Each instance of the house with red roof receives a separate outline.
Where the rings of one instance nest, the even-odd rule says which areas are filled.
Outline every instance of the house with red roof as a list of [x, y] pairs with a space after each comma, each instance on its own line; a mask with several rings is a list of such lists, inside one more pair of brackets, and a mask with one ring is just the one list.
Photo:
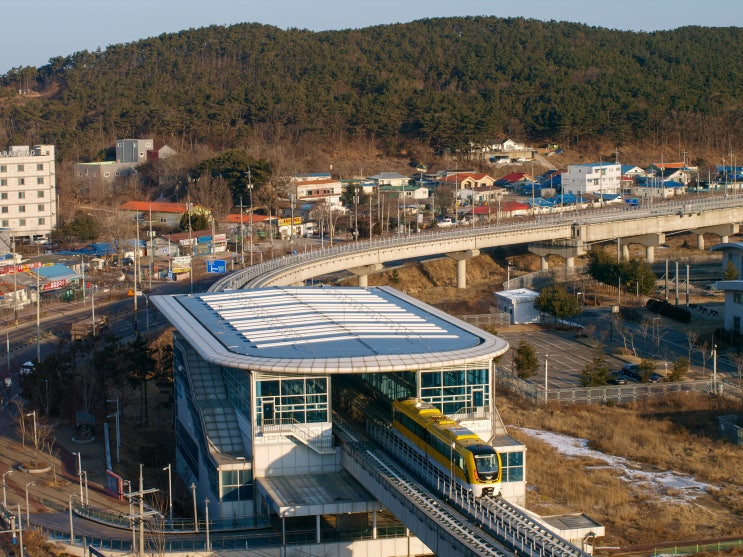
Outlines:
[[495, 185], [504, 187], [510, 190], [516, 189], [523, 184], [531, 184], [535, 181], [530, 174], [521, 172], [512, 172], [495, 181]]
[[455, 172], [440, 178], [438, 182], [440, 186], [445, 184], [454, 185], [459, 189], [471, 189], [481, 187], [489, 187], [494, 185], [495, 179], [488, 175], [483, 173], [467, 172]]
[[128, 212], [132, 214], [132, 219], [141, 222], [151, 223], [154, 226], [170, 228], [178, 227], [183, 214], [187, 212], [188, 208], [186, 203], [182, 203], [151, 201], [129, 201], [119, 206], [119, 211]]

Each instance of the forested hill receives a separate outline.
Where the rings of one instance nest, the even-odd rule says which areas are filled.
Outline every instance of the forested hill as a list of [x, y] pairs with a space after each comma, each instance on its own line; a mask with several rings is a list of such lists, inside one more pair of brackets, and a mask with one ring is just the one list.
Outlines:
[[655, 33], [622, 32], [571, 23], [486, 17], [432, 19], [353, 30], [318, 32], [250, 24], [195, 29], [54, 59], [41, 68], [17, 68], [3, 77], [0, 104], [0, 144], [54, 143], [67, 157], [90, 157], [117, 137], [153, 137], [178, 144], [204, 142], [223, 148], [236, 145], [259, 130], [262, 136], [329, 138], [359, 135], [377, 138], [391, 148], [407, 139], [418, 139], [437, 149], [458, 149], [470, 142], [508, 135], [531, 141], [589, 138], [605, 135], [619, 142], [645, 137], [674, 141], [739, 143], [740, 118], [743, 114], [743, 29], [690, 27]]

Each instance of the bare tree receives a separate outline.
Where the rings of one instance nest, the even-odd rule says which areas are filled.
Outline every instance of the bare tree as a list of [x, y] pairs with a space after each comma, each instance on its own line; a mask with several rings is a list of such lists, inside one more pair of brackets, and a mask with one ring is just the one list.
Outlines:
[[193, 184], [189, 191], [190, 196], [193, 203], [209, 209], [213, 219], [220, 220], [229, 213], [233, 205], [231, 194], [228, 184], [221, 175], [215, 176], [202, 176], [200, 180]]
[[730, 356], [730, 359], [735, 363], [737, 371], [738, 379], [738, 383], [739, 389], [741, 386], [741, 377], [743, 373], [743, 354], [737, 353]]
[[693, 330], [689, 330], [686, 334], [687, 341], [688, 347], [688, 358], [691, 363], [691, 357], [693, 349], [695, 348], [699, 339], [699, 333]]
[[710, 340], [706, 340], [702, 342], [698, 342], [696, 345], [702, 357], [703, 363], [703, 370], [702, 368], [703, 375], [706, 375], [706, 363], [709, 356]]
[[26, 429], [25, 412], [24, 408], [25, 404], [24, 400], [16, 399], [12, 399], [11, 402], [15, 405], [16, 409], [16, 414], [18, 429], [21, 437], [22, 443], [22, 447], [25, 448]]

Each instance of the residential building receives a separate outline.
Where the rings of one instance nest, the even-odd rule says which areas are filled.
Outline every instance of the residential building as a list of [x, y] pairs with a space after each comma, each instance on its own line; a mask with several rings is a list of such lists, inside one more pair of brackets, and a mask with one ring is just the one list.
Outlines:
[[51, 145], [36, 145], [31, 147], [21, 146], [11, 146], [8, 151], [0, 152], [0, 228], [8, 228], [13, 237], [31, 242], [48, 238], [57, 223], [57, 209], [55, 147]]
[[698, 173], [698, 167], [689, 167], [683, 162], [676, 162], [666, 163], [652, 163], [647, 170], [648, 174], [656, 176], [663, 181], [674, 181], [679, 182], [686, 186], [689, 184]]
[[383, 172], [367, 178], [377, 183], [377, 186], [396, 186], [398, 187], [406, 185], [410, 182], [410, 177], [402, 175], [396, 172]]
[[300, 175], [293, 177], [291, 185], [294, 189], [298, 201], [305, 203], [311, 203], [315, 204], [321, 201], [330, 205], [341, 205], [340, 199], [343, 192], [343, 185], [341, 180], [330, 177], [330, 175], [316, 174], [318, 175]]
[[181, 219], [188, 210], [188, 205], [185, 203], [163, 202], [155, 201], [129, 201], [119, 206], [119, 211], [131, 213], [133, 219], [140, 222], [156, 227], [171, 228], [176, 228], [180, 226]]
[[621, 195], [621, 165], [617, 163], [600, 162], [583, 164], [569, 165], [566, 172], [562, 176], [562, 193], [582, 196], [586, 194], [601, 196], [607, 194]]
[[138, 165], [147, 161], [147, 151], [154, 149], [154, 140], [150, 139], [117, 139], [115, 143], [116, 145], [116, 162], [122, 164], [131, 164]]
[[116, 160], [110, 161], [77, 162], [73, 166], [74, 177], [86, 182], [91, 186], [109, 186], [117, 176], [125, 177], [131, 174], [136, 174], [136, 167], [149, 160], [164, 159], [177, 154], [174, 150], [165, 144], [159, 143], [155, 144], [153, 139], [117, 139], [115, 143]]

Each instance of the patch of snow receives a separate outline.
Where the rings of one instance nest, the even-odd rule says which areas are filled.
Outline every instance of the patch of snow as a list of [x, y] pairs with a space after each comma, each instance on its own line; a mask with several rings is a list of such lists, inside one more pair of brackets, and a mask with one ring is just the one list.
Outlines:
[[535, 430], [527, 428], [518, 428], [510, 426], [546, 443], [554, 448], [563, 455], [574, 458], [583, 457], [605, 462], [608, 468], [616, 471], [619, 478], [625, 481], [645, 486], [655, 490], [660, 493], [667, 493], [670, 489], [680, 492], [674, 495], [673, 500], [683, 499], [688, 501], [696, 498], [715, 487], [697, 481], [689, 475], [672, 471], [660, 472], [643, 470], [641, 464], [622, 457], [610, 455], [590, 449], [588, 445], [588, 440], [547, 431]]

